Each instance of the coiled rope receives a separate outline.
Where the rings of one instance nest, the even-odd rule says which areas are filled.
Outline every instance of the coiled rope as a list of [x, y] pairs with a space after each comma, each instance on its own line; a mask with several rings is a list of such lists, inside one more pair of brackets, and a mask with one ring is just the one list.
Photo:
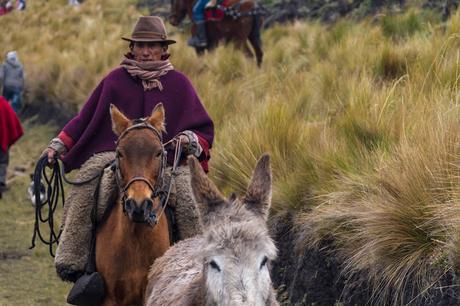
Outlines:
[[[30, 249], [32, 249], [36, 246], [35, 242], [37, 238], [46, 245], [48, 245], [50, 255], [54, 258], [55, 254], [54, 249], [58, 245], [62, 230], [55, 229], [54, 213], [60, 201], [65, 205], [65, 199], [63, 181], [72, 185], [82, 185], [102, 176], [103, 170], [95, 176], [83, 181], [72, 181], [66, 178], [64, 173], [64, 169], [57, 157], [51, 167], [51, 170], [47, 170], [48, 166], [48, 155], [43, 155], [38, 161], [34, 170], [33, 179], [34, 186], [33, 190], [35, 198], [35, 218], [34, 229]], [[44, 181], [46, 189], [46, 199], [42, 202], [40, 199], [40, 187], [42, 183], [42, 177]], [[47, 235], [42, 232], [41, 224], [46, 224], [50, 231]]]

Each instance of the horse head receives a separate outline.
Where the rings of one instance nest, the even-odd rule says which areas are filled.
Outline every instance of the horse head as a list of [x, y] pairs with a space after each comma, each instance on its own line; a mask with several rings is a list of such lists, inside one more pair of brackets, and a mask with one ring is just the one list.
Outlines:
[[171, 0], [171, 9], [169, 19], [171, 25], [175, 26], [179, 26], [184, 19], [188, 13], [189, 13], [191, 17], [191, 13], [193, 5], [194, 0]]
[[162, 131], [164, 131], [164, 126], [165, 114], [163, 105], [160, 102], [154, 109], [150, 117], [131, 121], [112, 104], [110, 110], [113, 130], [118, 137], [116, 151], [116, 162], [117, 182], [121, 191], [123, 210], [131, 221], [138, 223], [147, 223], [151, 225], [155, 224], [158, 216], [157, 212], [161, 210], [161, 204], [159, 198], [159, 191], [162, 186], [166, 159], [164, 148], [162, 142]]

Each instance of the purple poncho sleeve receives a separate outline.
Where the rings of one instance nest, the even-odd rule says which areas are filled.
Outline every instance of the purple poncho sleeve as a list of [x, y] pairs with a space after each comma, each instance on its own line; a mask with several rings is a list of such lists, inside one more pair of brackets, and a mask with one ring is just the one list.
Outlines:
[[97, 105], [100, 98], [104, 82], [104, 80], [99, 83], [99, 84], [93, 92], [78, 114], [70, 121], [66, 125], [62, 130], [70, 137], [71, 137], [74, 143], [80, 138], [84, 130], [88, 125], [93, 115], [96, 110]]

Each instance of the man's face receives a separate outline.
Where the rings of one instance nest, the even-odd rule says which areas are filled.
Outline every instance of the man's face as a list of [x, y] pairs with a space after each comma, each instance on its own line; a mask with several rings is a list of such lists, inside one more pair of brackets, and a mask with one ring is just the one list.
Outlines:
[[132, 48], [132, 54], [134, 55], [134, 59], [141, 62], [144, 61], [156, 61], [161, 60], [162, 55], [166, 52], [167, 48], [163, 46], [157, 42], [135, 42]]

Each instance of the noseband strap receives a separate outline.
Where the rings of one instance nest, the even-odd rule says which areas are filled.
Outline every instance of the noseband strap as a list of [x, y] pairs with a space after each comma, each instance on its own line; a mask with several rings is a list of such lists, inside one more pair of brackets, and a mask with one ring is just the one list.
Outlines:
[[153, 193], [155, 192], [155, 188], [153, 186], [146, 178], [140, 176], [136, 176], [131, 179], [130, 180], [125, 186], [122, 190], [123, 193], [127, 193], [126, 192], [131, 185], [132, 184], [137, 181], [141, 181], [146, 183]]

